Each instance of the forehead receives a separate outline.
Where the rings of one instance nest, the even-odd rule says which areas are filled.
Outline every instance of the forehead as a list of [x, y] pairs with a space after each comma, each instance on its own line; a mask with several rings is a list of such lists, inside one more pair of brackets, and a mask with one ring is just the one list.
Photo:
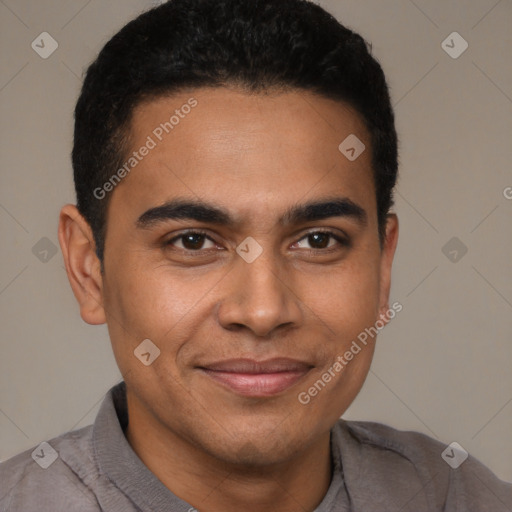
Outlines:
[[[237, 90], [224, 88], [208, 89], [193, 90], [144, 102], [134, 110], [131, 126], [131, 146], [125, 158], [135, 165], [116, 188], [112, 199], [113, 206], [136, 212], [168, 201], [174, 197], [184, 197], [216, 203], [231, 209], [239, 216], [257, 216], [270, 211], [279, 212], [289, 204], [326, 195], [342, 195], [365, 205], [370, 214], [375, 202], [369, 135], [360, 116], [348, 106], [302, 90], [276, 94], [247, 94]], [[355, 160], [347, 159], [345, 140], [354, 146], [355, 136], [366, 148]]]

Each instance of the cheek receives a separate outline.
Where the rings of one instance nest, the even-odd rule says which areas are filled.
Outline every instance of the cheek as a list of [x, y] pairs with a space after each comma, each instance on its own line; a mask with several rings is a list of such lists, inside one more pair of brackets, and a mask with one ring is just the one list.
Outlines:
[[372, 262], [364, 264], [361, 259], [354, 258], [352, 262], [348, 263], [321, 276], [315, 276], [314, 286], [309, 286], [303, 295], [305, 305], [311, 309], [317, 317], [323, 321], [327, 326], [344, 340], [356, 336], [366, 327], [373, 324], [378, 316], [379, 296], [379, 276], [378, 265]]
[[191, 311], [193, 307], [207, 291], [207, 282], [203, 286], [198, 283], [189, 282], [183, 283], [180, 277], [167, 272], [164, 264], [154, 268], [150, 265], [141, 265], [130, 268], [126, 266], [119, 266], [109, 278], [109, 285], [106, 291], [106, 306], [114, 313], [118, 314], [125, 324], [140, 335], [160, 339], [172, 328], [174, 324]]
[[109, 332], [114, 352], [119, 365], [125, 368], [138, 364], [133, 355], [134, 349], [145, 339], [151, 340], [161, 351], [162, 359], [173, 358], [186, 340], [201, 322], [208, 304], [208, 295], [213, 292], [222, 276], [215, 272], [205, 274], [199, 278], [193, 279], [188, 275], [171, 272], [165, 264], [154, 265], [140, 263], [133, 265], [126, 261], [109, 270], [104, 285], [104, 298]]

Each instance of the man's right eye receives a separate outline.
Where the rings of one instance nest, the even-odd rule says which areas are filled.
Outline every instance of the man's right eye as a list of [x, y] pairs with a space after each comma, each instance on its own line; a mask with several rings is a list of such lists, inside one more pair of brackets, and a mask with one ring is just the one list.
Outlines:
[[[203, 232], [199, 231], [190, 231], [176, 236], [169, 240], [164, 244], [167, 246], [173, 246], [186, 251], [198, 252], [202, 249], [210, 249], [215, 247], [216, 243]], [[212, 245], [209, 247], [205, 247], [205, 243], [209, 243], [208, 242]]]

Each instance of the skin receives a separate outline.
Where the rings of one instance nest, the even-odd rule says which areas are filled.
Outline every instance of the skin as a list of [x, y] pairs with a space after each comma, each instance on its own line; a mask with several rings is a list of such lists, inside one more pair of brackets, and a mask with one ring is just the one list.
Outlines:
[[[329, 486], [332, 471], [329, 447], [329, 431], [355, 398], [367, 376], [374, 349], [374, 339], [305, 406], [298, 401], [298, 394], [309, 389], [334, 363], [365, 328], [371, 326], [387, 311], [392, 262], [398, 235], [397, 216], [389, 214], [383, 245], [379, 240], [369, 135], [359, 115], [346, 105], [304, 91], [250, 95], [234, 89], [201, 89], [149, 101], [135, 109], [131, 127], [131, 151], [140, 148], [156, 127], [193, 96], [199, 103], [111, 192], [107, 223], [104, 270], [102, 275], [90, 228], [73, 205], [65, 205], [60, 214], [59, 236], [69, 279], [85, 322], [95, 324], [107, 323], [116, 360], [127, 384], [129, 423], [125, 436], [144, 463], [172, 492], [202, 511], [269, 511], [312, 511], [321, 502]], [[271, 397], [245, 397], [217, 383], [197, 368], [208, 363], [241, 356], [259, 360], [285, 356], [307, 362], [312, 368], [292, 387]], [[166, 220], [138, 228], [137, 221], [144, 212], [177, 197], [209, 203], [226, 210], [237, 222], [230, 227], [190, 219]], [[282, 225], [278, 219], [293, 205], [335, 197], [348, 199], [366, 211], [365, 223], [350, 215]], [[365, 143], [367, 149], [352, 163], [337, 148], [350, 133]], [[143, 339], [150, 339], [161, 351], [159, 358], [146, 367], [133, 353]], [[248, 264], [235, 250], [250, 235], [264, 250], [254, 262]], [[190, 229], [204, 230], [208, 238], [196, 245], [175, 237]], [[349, 241], [348, 247], [330, 237], [308, 238], [317, 231], [334, 233]]]

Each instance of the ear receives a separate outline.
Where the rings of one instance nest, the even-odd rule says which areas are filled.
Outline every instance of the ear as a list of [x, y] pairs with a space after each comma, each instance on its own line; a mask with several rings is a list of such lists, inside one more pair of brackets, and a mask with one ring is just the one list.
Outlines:
[[389, 298], [391, 283], [391, 277], [392, 265], [397, 244], [399, 228], [398, 225], [398, 217], [394, 214], [388, 214], [386, 224], [385, 239], [381, 250], [380, 273], [380, 287], [379, 310], [379, 318], [387, 324], [389, 320], [388, 314], [389, 308]]
[[60, 212], [58, 234], [67, 274], [70, 283], [74, 294], [80, 306], [81, 319], [90, 324], [97, 325], [105, 323], [106, 319], [103, 304], [103, 282], [100, 262], [96, 254], [96, 248], [92, 231], [88, 223], [82, 216], [74, 205], [69, 204], [64, 206]]

